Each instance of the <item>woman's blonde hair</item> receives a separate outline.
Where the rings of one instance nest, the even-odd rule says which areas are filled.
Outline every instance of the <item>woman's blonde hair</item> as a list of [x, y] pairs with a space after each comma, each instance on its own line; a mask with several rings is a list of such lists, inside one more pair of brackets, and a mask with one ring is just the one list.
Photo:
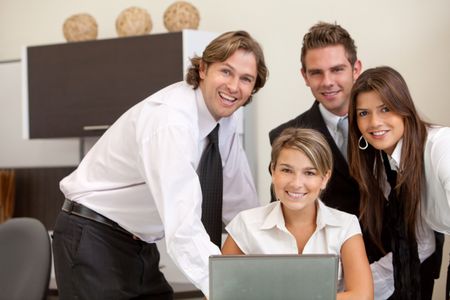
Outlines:
[[281, 150], [286, 149], [292, 149], [300, 151], [306, 155], [313, 165], [318, 171], [320, 175], [324, 176], [332, 171], [333, 167], [333, 158], [331, 150], [323, 135], [318, 131], [313, 129], [299, 128], [286, 128], [274, 142], [272, 146], [271, 159], [271, 171], [275, 169]]

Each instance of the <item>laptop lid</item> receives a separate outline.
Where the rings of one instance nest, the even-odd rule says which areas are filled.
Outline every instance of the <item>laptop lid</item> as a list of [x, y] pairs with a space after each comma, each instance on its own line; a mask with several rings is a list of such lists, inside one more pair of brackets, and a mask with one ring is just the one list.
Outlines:
[[210, 256], [209, 263], [210, 276], [209, 280], [210, 290], [210, 300], [227, 300], [234, 299], [247, 300], [281, 299], [285, 300], [294, 299], [314, 300], [312, 299], [331, 300], [336, 299], [338, 266], [338, 256], [329, 254], [306, 254], [304, 255], [234, 255], [226, 256], [218, 255]]

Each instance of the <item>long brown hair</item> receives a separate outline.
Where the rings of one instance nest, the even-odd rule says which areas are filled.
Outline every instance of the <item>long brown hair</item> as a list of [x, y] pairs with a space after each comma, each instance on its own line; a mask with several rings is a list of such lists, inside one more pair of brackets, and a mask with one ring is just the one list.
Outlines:
[[422, 187], [424, 180], [424, 169], [423, 156], [428, 124], [419, 117], [406, 83], [402, 76], [395, 69], [385, 66], [365, 70], [358, 78], [353, 86], [350, 98], [349, 117], [349, 158], [350, 172], [359, 184], [361, 197], [360, 208], [360, 218], [362, 224], [378, 247], [382, 250], [381, 241], [381, 233], [383, 222], [383, 208], [386, 200], [383, 194], [382, 187], [384, 183], [382, 174], [385, 172], [379, 150], [377, 150], [370, 145], [364, 150], [359, 149], [358, 145], [361, 134], [357, 124], [356, 102], [359, 94], [372, 91], [377, 93], [389, 110], [401, 116], [404, 122], [403, 143], [401, 153], [401, 163], [396, 188], [397, 193], [401, 193], [404, 200], [404, 216], [408, 234], [411, 238], [415, 239], [416, 222], [420, 207]]

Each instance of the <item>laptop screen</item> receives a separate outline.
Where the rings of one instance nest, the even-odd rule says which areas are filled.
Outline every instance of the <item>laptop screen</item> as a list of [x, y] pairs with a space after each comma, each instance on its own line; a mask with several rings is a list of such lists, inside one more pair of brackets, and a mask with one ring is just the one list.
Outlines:
[[281, 299], [285, 300], [294, 299], [304, 299], [311, 300], [315, 299], [330, 300], [336, 299], [338, 266], [338, 256], [326, 254], [307, 254], [303, 255], [249, 255], [211, 256], [209, 260], [210, 278], [210, 300], [238, 299], [242, 300], [251, 299]]

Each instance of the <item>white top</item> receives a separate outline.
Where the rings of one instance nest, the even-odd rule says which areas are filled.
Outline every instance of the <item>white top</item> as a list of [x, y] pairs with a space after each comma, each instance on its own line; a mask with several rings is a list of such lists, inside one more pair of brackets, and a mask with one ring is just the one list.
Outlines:
[[[418, 222], [416, 230], [417, 234], [418, 250], [420, 261], [422, 262], [435, 252], [435, 239], [433, 230], [447, 234], [450, 234], [450, 150], [450, 128], [446, 127], [432, 127], [428, 129], [428, 134], [424, 152], [424, 157], [425, 177], [426, 183], [421, 202], [421, 215], [425, 222]], [[392, 258], [392, 254], [388, 253], [387, 255], [371, 265], [373, 275], [375, 291], [375, 299], [386, 299], [395, 291], [394, 284]], [[391, 169], [399, 171], [403, 141], [401, 139], [397, 144], [391, 156], [388, 156]], [[384, 190], [385, 197], [388, 198], [390, 191], [390, 186], [386, 179]]]
[[[298, 254], [299, 252], [295, 238], [286, 228], [280, 201], [276, 201], [264, 206], [244, 211], [238, 214], [230, 223], [226, 228], [228, 232], [242, 251], [246, 254]], [[341, 247], [347, 239], [357, 234], [361, 234], [360, 226], [356, 216], [328, 207], [318, 199], [318, 207], [316, 225], [316, 229], [305, 245], [302, 254], [335, 254], [340, 256]], [[338, 286], [339, 290], [343, 290], [342, 266], [340, 261], [338, 276], [339, 282]]]
[[[207, 109], [200, 89], [195, 90], [185, 82], [180, 82], [165, 88], [132, 107], [111, 126], [87, 154], [75, 171], [61, 181], [60, 187], [66, 198], [80, 203], [113, 220], [130, 232], [147, 242], [152, 243], [165, 237], [168, 253], [175, 263], [195, 285], [208, 295], [208, 259], [210, 255], [221, 254], [220, 249], [212, 243], [201, 222], [201, 212], [202, 194], [198, 176], [196, 172], [202, 152], [207, 143], [207, 136], [217, 123]], [[220, 119], [219, 144], [223, 168], [223, 222], [228, 223], [239, 211], [258, 206], [256, 191], [249, 166], [238, 135], [236, 119], [232, 117]]]
[[426, 186], [422, 200], [422, 216], [430, 227], [435, 231], [450, 235], [450, 127], [433, 127], [428, 130], [428, 134], [424, 154], [424, 159]]
[[[450, 128], [433, 126], [428, 129], [428, 133], [424, 151], [425, 185], [422, 196], [421, 209], [422, 216], [430, 227], [434, 230], [449, 235], [450, 233], [450, 147]], [[398, 171], [401, 160], [401, 155], [403, 140], [400, 140], [395, 149], [392, 155], [389, 159], [390, 165], [392, 169]]]

